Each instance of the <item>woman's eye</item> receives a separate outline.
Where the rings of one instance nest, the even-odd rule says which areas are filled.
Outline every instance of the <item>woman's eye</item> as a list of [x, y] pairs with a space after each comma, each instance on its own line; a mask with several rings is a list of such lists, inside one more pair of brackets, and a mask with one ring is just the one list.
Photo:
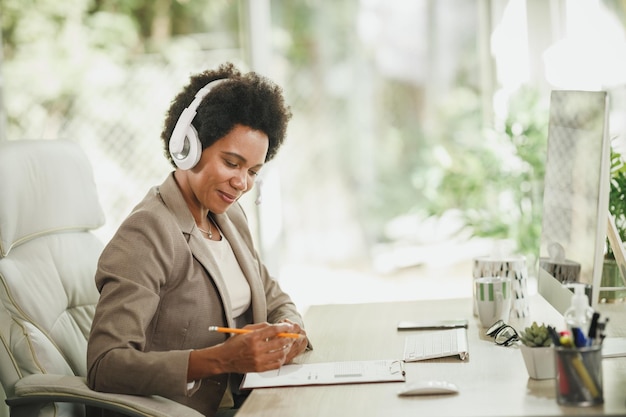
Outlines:
[[230, 167], [234, 168], [237, 167], [237, 164], [232, 162], [228, 160], [225, 160], [225, 164]]

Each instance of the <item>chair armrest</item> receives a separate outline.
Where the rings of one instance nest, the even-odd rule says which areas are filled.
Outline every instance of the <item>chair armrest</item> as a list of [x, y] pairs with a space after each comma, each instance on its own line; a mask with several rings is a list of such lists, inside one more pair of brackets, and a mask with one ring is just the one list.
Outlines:
[[5, 401], [11, 407], [11, 417], [30, 414], [19, 413], [19, 409], [32, 411], [36, 407], [40, 408], [51, 402], [64, 402], [79, 403], [94, 407], [116, 411], [130, 417], [204, 417], [200, 413], [193, 409], [184, 405], [160, 396], [140, 396], [93, 391], [87, 386], [85, 378], [76, 376], [45, 374], [33, 374], [18, 381], [15, 386], [15, 395]]

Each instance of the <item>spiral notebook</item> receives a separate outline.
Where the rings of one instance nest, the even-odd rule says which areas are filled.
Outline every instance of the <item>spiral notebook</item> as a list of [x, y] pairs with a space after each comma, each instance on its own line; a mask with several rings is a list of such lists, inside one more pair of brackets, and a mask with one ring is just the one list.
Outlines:
[[466, 328], [455, 328], [442, 330], [422, 331], [415, 334], [406, 335], [403, 358], [405, 362], [411, 362], [451, 356], [458, 356], [460, 360], [465, 360], [469, 354]]

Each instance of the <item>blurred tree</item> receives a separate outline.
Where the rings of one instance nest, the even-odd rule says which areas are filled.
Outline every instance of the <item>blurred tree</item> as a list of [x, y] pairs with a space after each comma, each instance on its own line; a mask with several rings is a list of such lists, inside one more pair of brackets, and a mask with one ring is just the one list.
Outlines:
[[[532, 244], [534, 229], [525, 227], [537, 214], [536, 196], [539, 176], [541, 128], [536, 122], [537, 101], [519, 101], [519, 109], [510, 111], [511, 119], [503, 126], [487, 131], [482, 125], [474, 38], [464, 37], [455, 47], [462, 51], [463, 63], [457, 65], [446, 44], [436, 43], [456, 36], [443, 29], [459, 26], [449, 11], [459, 9], [456, 2], [427, 2], [425, 41], [396, 31], [396, 45], [388, 45], [386, 36], [377, 37], [373, 45], [366, 45], [359, 36], [358, 19], [362, 4], [357, 1], [341, 2], [296, 0], [288, 2], [271, 1], [273, 64], [295, 113], [288, 145], [299, 149], [282, 162], [288, 175], [283, 178], [286, 229], [296, 238], [311, 241], [328, 240], [327, 230], [333, 230], [333, 243], [302, 252], [337, 258], [350, 250], [368, 256], [369, 245], [383, 239], [385, 224], [405, 213], [433, 214], [457, 207], [467, 212], [466, 219], [478, 235], [516, 236], [522, 248]], [[123, 178], [149, 178], [149, 167], [162, 160], [148, 151], [159, 134], [164, 105], [171, 99], [172, 90], [192, 70], [244, 55], [239, 22], [242, 1], [167, 0], [0, 0], [8, 137], [68, 137], [103, 145], [102, 153], [114, 162], [116, 175]], [[432, 45], [410, 60], [418, 77], [408, 80], [378, 68], [379, 53], [395, 46], [401, 56], [404, 44]], [[376, 7], [389, 11], [393, 6], [381, 1]], [[387, 29], [392, 34], [393, 22], [380, 21]], [[136, 201], [133, 187], [125, 198]], [[472, 34], [473, 23], [463, 29]]]
[[184, 5], [178, 1], [170, 3], [135, 0], [102, 1], [82, 0], [53, 1], [49, 0], [0, 0], [3, 57], [2, 65], [4, 106], [2, 110], [6, 115], [6, 137], [10, 139], [33, 138], [63, 138], [79, 141], [97, 164], [97, 174], [104, 184], [99, 184], [108, 218], [106, 227], [113, 230], [137, 199], [137, 195], [160, 178], [167, 163], [163, 157], [158, 138], [166, 106], [179, 86], [186, 81], [190, 72], [228, 60], [236, 61], [239, 51], [238, 2], [206, 2], [199, 0], [188, 0]]
[[207, 27], [211, 27], [215, 40], [209, 36], [196, 36], [192, 41], [185, 41], [183, 50], [189, 55], [198, 50], [237, 45], [239, 27], [237, 23], [238, 10], [236, 2], [206, 2], [199, 0], [176, 1], [166, 0], [150, 1], [142, 0], [68, 0], [59, 2], [48, 0], [0, 0], [3, 56], [4, 60], [2, 69], [6, 80], [7, 112], [11, 132], [28, 132], [28, 125], [43, 126], [43, 137], [57, 137], [64, 119], [71, 118], [72, 107], [77, 97], [88, 88], [94, 93], [100, 88], [108, 90], [122, 78], [129, 67], [144, 59], [148, 53], [158, 53], [165, 62], [178, 60], [182, 54], [171, 41], [172, 36], [208, 33]]
[[469, 112], [472, 116], [466, 118], [461, 115], [447, 118], [454, 127], [453, 136], [467, 136], [465, 141], [444, 140], [450, 163], [443, 169], [444, 173], [436, 189], [438, 195], [430, 200], [430, 209], [437, 214], [451, 207], [462, 208], [467, 224], [477, 236], [513, 240], [517, 245], [517, 251], [533, 259], [538, 258], [541, 229], [541, 220], [548, 128], [548, 102], [533, 88], [523, 88], [510, 98], [506, 116], [499, 125], [489, 129], [482, 129], [476, 124], [478, 119], [477, 108]]

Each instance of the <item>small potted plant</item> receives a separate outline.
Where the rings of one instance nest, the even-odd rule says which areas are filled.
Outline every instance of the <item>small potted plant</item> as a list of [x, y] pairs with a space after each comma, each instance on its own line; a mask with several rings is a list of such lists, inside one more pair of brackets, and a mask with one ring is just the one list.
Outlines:
[[520, 333], [521, 349], [523, 358], [530, 378], [535, 379], [550, 379], [556, 377], [554, 354], [551, 338], [548, 329], [544, 323], [540, 325], [533, 321], [532, 326], [526, 327], [524, 331]]

